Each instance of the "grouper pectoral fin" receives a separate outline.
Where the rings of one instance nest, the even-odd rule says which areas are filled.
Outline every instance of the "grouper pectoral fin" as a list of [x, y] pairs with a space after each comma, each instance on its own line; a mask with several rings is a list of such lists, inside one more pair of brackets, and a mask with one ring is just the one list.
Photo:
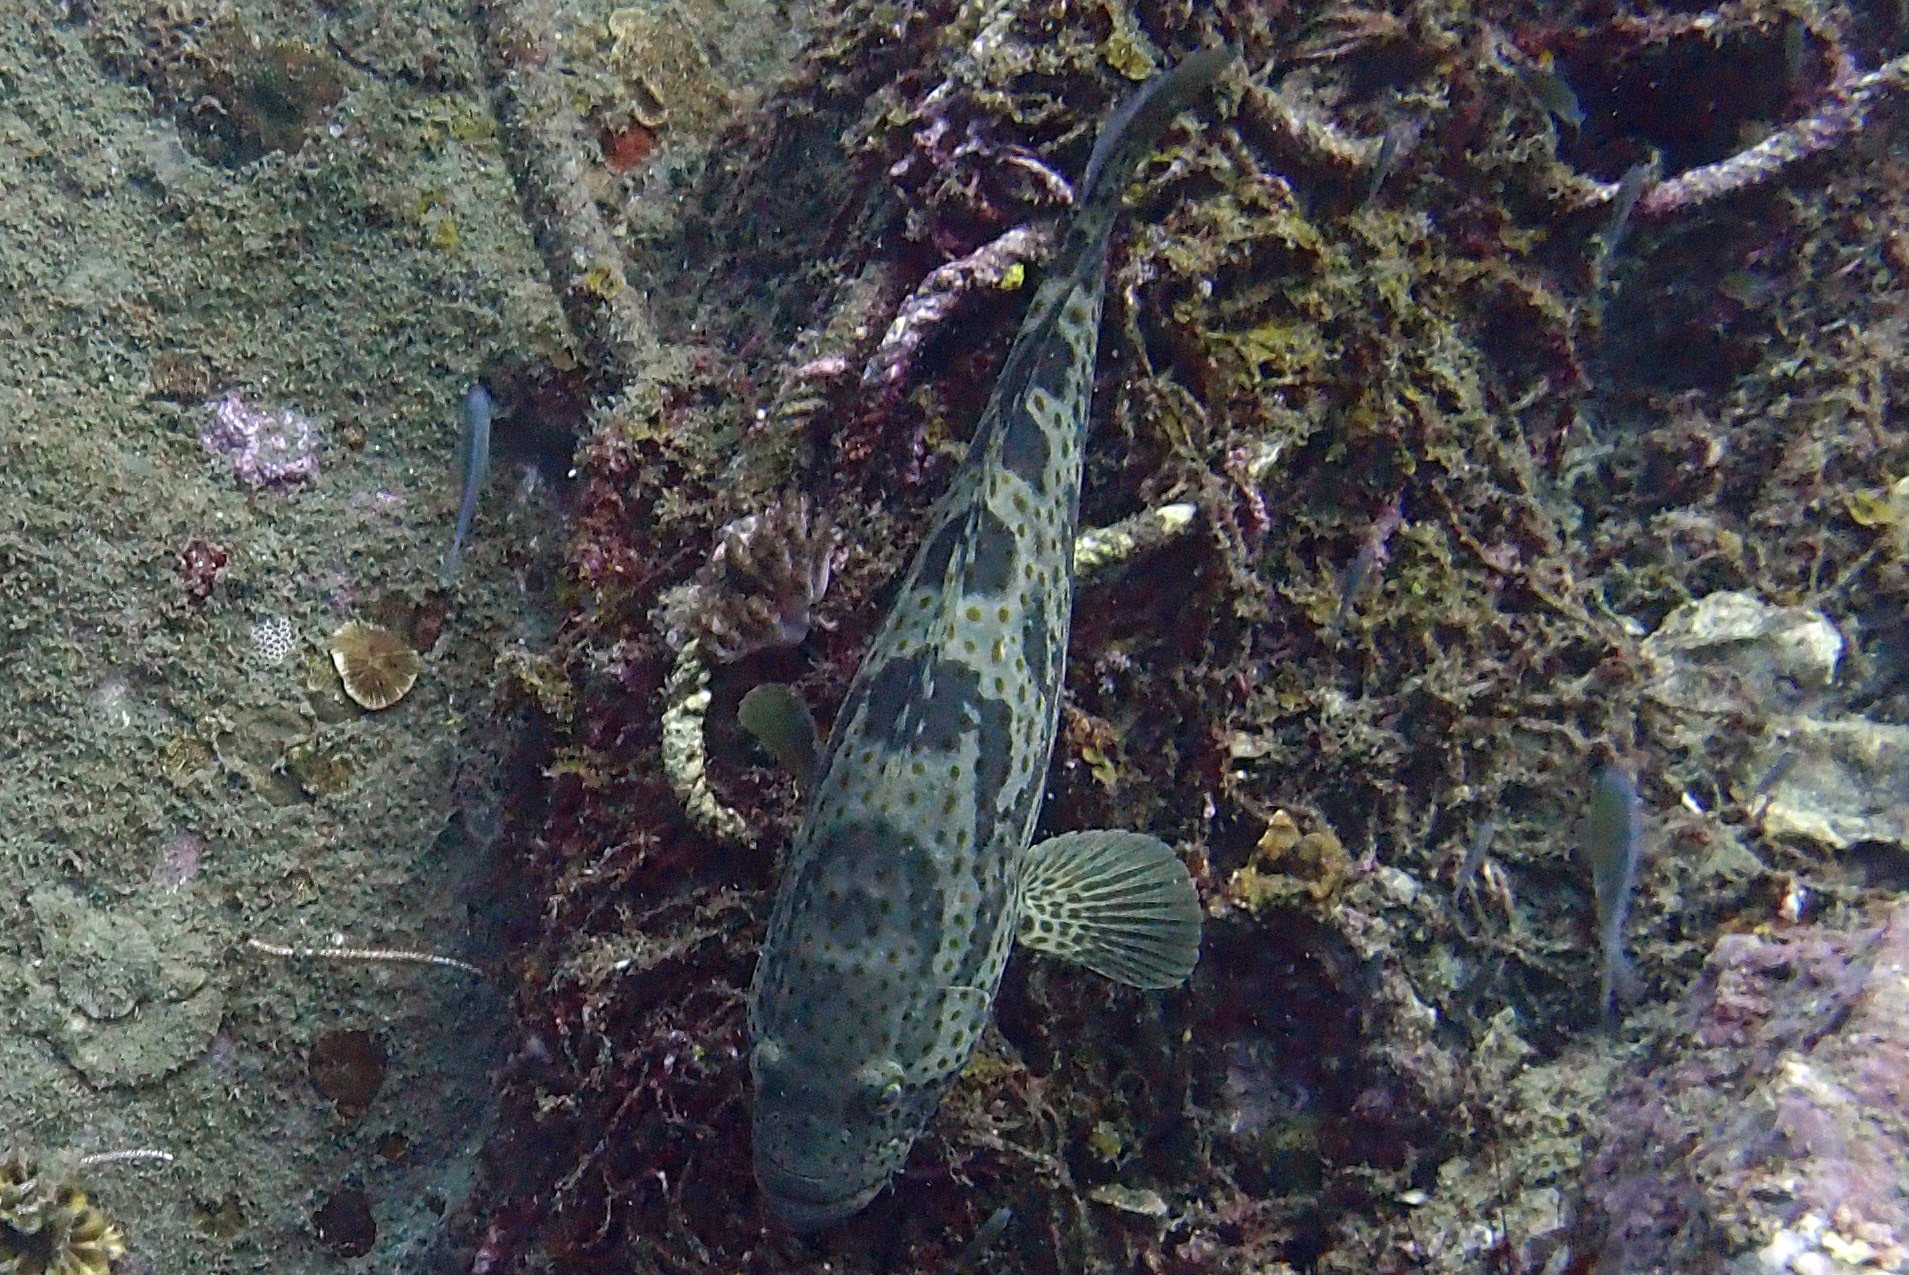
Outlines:
[[1062, 834], [1033, 846], [1028, 853], [1018, 940], [1026, 946], [1068, 958], [1108, 978], [1140, 988], [1169, 988], [1183, 983], [1197, 963], [1202, 914], [1197, 891], [1184, 864], [1171, 847], [1156, 838], [1132, 831], [1093, 830]]
[[807, 790], [816, 771], [821, 753], [821, 743], [815, 722], [805, 702], [792, 688], [784, 684], [769, 683], [756, 686], [742, 696], [737, 709], [738, 721], [777, 762], [787, 768], [802, 787]]

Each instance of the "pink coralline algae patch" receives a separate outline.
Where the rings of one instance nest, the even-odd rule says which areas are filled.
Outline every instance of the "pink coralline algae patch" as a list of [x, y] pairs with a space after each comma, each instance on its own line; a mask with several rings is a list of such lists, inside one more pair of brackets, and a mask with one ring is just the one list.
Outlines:
[[151, 874], [152, 883], [166, 890], [177, 890], [197, 875], [201, 867], [206, 846], [204, 838], [195, 832], [183, 831], [172, 835], [157, 852]]
[[207, 406], [212, 417], [200, 434], [201, 442], [212, 454], [227, 457], [238, 480], [250, 488], [293, 486], [314, 478], [318, 471], [318, 431], [312, 420], [289, 408], [276, 411], [262, 410], [247, 403], [237, 391], [230, 391]]
[[1839, 928], [1813, 926], [1726, 935], [1718, 941], [1685, 1008], [1681, 1032], [1615, 1093], [1595, 1121], [1603, 1136], [1586, 1169], [1589, 1200], [1609, 1221], [1600, 1255], [1627, 1270], [1674, 1270], [1683, 1275], [1787, 1275], [1909, 1269], [1909, 928], [1909, 904], [1898, 903], [1875, 923]]

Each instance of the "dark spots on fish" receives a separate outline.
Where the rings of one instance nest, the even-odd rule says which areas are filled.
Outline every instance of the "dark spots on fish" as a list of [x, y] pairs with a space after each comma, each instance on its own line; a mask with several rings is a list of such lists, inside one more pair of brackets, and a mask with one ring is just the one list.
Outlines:
[[919, 747], [951, 754], [959, 749], [963, 738], [973, 726], [975, 709], [980, 692], [980, 675], [973, 669], [957, 663], [940, 662], [931, 670], [932, 692], [913, 707], [919, 715], [915, 738]]
[[1052, 663], [1053, 651], [1049, 621], [1041, 609], [1029, 609], [1024, 618], [1021, 633], [1021, 654], [1025, 664], [1026, 677], [1032, 685], [1043, 688], [1049, 685], [1053, 672]]
[[[934, 662], [931, 655], [923, 653], [904, 658], [891, 658], [863, 685], [854, 689], [838, 715], [840, 720], [849, 721], [858, 707], [864, 709], [865, 728], [870, 738], [892, 749], [900, 747], [908, 738], [909, 726], [904, 717], [909, 704], [919, 695], [929, 676], [929, 666]], [[858, 761], [865, 770], [872, 765], [874, 749]]]
[[1017, 831], [1032, 793], [1009, 793], [1006, 787], [1013, 755], [1015, 713], [1005, 700], [977, 697], [977, 749], [973, 843], [981, 852], [979, 883], [985, 902], [984, 911], [996, 916], [995, 906], [1005, 907], [1004, 883], [1005, 856], [986, 854], [986, 849], [993, 844], [1004, 816], [1010, 829]]
[[1001, 464], [1009, 472], [1015, 475], [1036, 491], [1043, 491], [1047, 484], [1051, 459], [1051, 448], [1044, 420], [1051, 408], [1051, 399], [1045, 411], [1037, 400], [1047, 398], [1046, 392], [1037, 388], [1029, 388], [1029, 412], [1011, 425], [1005, 432], [1001, 446]]
[[799, 870], [802, 887], [829, 901], [829, 908], [793, 935], [796, 953], [810, 953], [822, 968], [855, 979], [881, 975], [870, 965], [874, 953], [894, 954], [888, 965], [918, 963], [926, 959], [919, 940], [939, 925], [940, 902], [937, 892], [920, 886], [935, 879], [933, 858], [928, 848], [902, 828], [876, 816], [847, 822], [829, 829], [827, 853], [808, 856]]
[[1063, 394], [1072, 403], [1079, 400], [1073, 393], [1091, 373], [1098, 342], [1098, 326], [1096, 305], [1088, 290], [1082, 289], [1070, 295], [1057, 329], [1060, 339], [1052, 343], [1044, 363], [1058, 374], [1056, 382], [1064, 387]]
[[[863, 727], [870, 739], [893, 754], [910, 754], [925, 751], [954, 753], [973, 723], [972, 707], [979, 693], [979, 673], [967, 666], [924, 653], [914, 658], [889, 660], [868, 682], [860, 700], [865, 707]], [[846, 721], [856, 704], [853, 695], [840, 716]]]
[[945, 578], [954, 554], [963, 537], [964, 525], [960, 518], [946, 520], [932, 533], [920, 552], [914, 577], [925, 591], [922, 597], [922, 606], [932, 604]]
[[1012, 581], [1014, 565], [1018, 555], [1018, 546], [1012, 529], [986, 505], [979, 505], [974, 513], [969, 540], [969, 558], [965, 568], [963, 586], [966, 593], [998, 596], [1006, 593]]
[[1063, 311], [1063, 323], [1071, 344], [1079, 344], [1082, 334], [1098, 326], [1089, 292], [1084, 289], [1077, 289], [1069, 295]]

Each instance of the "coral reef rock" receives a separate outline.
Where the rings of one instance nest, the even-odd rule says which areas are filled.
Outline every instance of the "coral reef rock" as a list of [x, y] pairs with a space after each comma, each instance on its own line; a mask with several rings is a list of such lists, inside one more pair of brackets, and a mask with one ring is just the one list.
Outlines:
[[808, 497], [790, 493], [761, 512], [731, 522], [723, 530], [694, 594], [692, 626], [702, 646], [716, 661], [730, 664], [760, 650], [796, 646], [810, 633], [814, 610], [829, 586], [836, 538], [832, 527], [812, 512]]
[[1771, 606], [1746, 593], [1722, 590], [1674, 610], [1643, 644], [1643, 654], [1658, 674], [1648, 693], [1666, 706], [1703, 710], [1714, 707], [1720, 696], [1736, 698], [1746, 695], [1763, 704], [1826, 687], [1833, 680], [1845, 643], [1835, 627], [1822, 614], [1801, 608]]
[[223, 1013], [223, 994], [210, 980], [208, 955], [187, 936], [163, 924], [100, 908], [73, 892], [45, 886], [27, 897], [43, 958], [28, 976], [24, 1002], [33, 1012], [43, 1033], [70, 1063], [96, 1085], [142, 1084], [170, 1074], [204, 1052], [217, 1032]]
[[1909, 1078], [1909, 906], [1898, 903], [1876, 924], [1839, 928], [1807, 925], [1771, 934], [1731, 933], [1718, 941], [1683, 1012], [1684, 1030], [1616, 1090], [1594, 1123], [1603, 1133], [1587, 1169], [1588, 1216], [1604, 1218], [1597, 1269], [1794, 1273], [1901, 1270], [1909, 1266], [1909, 1117], [1902, 1100]]

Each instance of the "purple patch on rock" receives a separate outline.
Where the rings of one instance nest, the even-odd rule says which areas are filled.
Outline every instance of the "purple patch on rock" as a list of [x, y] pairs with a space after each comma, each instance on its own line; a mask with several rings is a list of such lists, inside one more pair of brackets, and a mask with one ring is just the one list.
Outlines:
[[318, 429], [310, 419], [292, 409], [262, 410], [247, 403], [237, 391], [231, 391], [207, 405], [211, 417], [199, 437], [209, 452], [227, 458], [240, 481], [253, 489], [269, 486], [286, 487], [306, 482], [318, 475]]
[[[1889, 1271], [1909, 1261], [1909, 979], [1909, 904], [1897, 904], [1865, 924], [1809, 926], [1727, 935], [1717, 942], [1674, 1030], [1592, 1117], [1598, 1144], [1586, 1164], [1585, 1201], [1604, 1222], [1593, 1249], [1629, 1270], [1671, 1270], [1698, 1275], [1749, 1268], [1749, 1251], [1761, 1250], [1759, 1269], [1801, 1271], [1779, 1255], [1841, 1245], [1866, 1248]], [[1828, 1254], [1810, 1259], [1832, 1269]]]

